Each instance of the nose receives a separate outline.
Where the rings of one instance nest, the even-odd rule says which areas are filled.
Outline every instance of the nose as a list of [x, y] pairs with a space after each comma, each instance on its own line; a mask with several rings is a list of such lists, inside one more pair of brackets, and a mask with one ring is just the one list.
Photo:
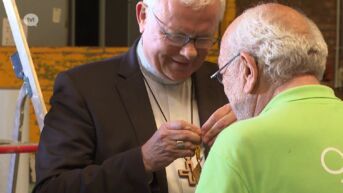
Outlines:
[[182, 47], [180, 51], [180, 54], [190, 61], [194, 60], [197, 57], [198, 53], [196, 47], [195, 49], [194, 41], [191, 41], [189, 42]]

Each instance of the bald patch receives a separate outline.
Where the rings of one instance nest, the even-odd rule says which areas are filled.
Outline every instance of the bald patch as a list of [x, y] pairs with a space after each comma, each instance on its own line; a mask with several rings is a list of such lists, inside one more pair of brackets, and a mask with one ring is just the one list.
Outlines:
[[287, 31], [298, 34], [303, 35], [311, 34], [310, 33], [311, 28], [310, 28], [308, 19], [305, 16], [294, 9], [290, 7], [283, 5], [275, 3], [267, 3], [269, 4], [264, 4], [247, 10], [243, 15], [245, 17], [254, 17], [258, 16], [264, 18], [262, 19], [268, 23], [275, 24], [279, 26]]

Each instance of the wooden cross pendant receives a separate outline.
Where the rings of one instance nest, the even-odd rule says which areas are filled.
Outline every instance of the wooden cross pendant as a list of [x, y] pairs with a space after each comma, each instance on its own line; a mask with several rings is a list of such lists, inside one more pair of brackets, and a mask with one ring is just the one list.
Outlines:
[[189, 158], [185, 158], [185, 170], [178, 170], [178, 174], [180, 178], [188, 178], [188, 182], [190, 186], [194, 186], [196, 185], [198, 181], [193, 174], [193, 163], [191, 159]]

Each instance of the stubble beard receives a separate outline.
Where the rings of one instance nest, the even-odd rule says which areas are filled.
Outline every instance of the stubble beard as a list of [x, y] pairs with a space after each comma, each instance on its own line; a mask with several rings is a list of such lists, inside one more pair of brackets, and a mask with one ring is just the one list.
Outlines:
[[254, 109], [252, 101], [252, 98], [248, 96], [241, 96], [233, 105], [232, 103], [232, 108], [237, 118], [237, 120], [245, 120], [253, 117], [254, 115]]

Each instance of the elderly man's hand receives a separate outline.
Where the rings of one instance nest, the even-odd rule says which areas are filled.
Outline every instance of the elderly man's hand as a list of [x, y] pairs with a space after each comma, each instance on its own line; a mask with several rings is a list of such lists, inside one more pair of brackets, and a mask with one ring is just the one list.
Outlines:
[[163, 168], [167, 166], [176, 159], [182, 157], [189, 157], [193, 156], [197, 145], [201, 143], [201, 132], [200, 128], [193, 125], [184, 121], [173, 121], [163, 124], [154, 134], [142, 147], [142, 151], [143, 161], [145, 168], [147, 172], [151, 172], [156, 171]]
[[204, 124], [201, 129], [202, 137], [202, 141], [206, 144], [210, 146], [213, 144], [218, 134], [225, 128], [229, 125], [236, 121], [236, 117], [232, 110], [230, 105], [228, 104], [227, 104], [216, 110]]

